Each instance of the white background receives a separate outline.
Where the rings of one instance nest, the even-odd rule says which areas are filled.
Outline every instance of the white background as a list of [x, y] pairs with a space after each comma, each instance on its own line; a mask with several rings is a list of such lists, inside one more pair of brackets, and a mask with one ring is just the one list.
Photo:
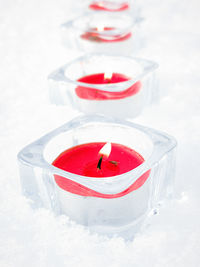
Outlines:
[[161, 88], [165, 91], [166, 95], [159, 104], [146, 109], [135, 121], [166, 132], [176, 137], [178, 141], [176, 183], [176, 192], [174, 205], [161, 208], [160, 214], [152, 218], [152, 224], [132, 242], [126, 243], [121, 239], [109, 239], [90, 235], [83, 228], [72, 223], [64, 216], [57, 218], [50, 212], [46, 210], [31, 210], [26, 199], [21, 195], [16, 155], [19, 150], [27, 144], [73, 117], [78, 113], [67, 108], [51, 106], [48, 99], [47, 74], [79, 54], [64, 49], [61, 45], [60, 38], [59, 25], [74, 15], [69, 10], [69, 0], [33, 0], [29, 1], [21, 0], [0, 0], [0, 7], [0, 156], [0, 257], [0, 267], [26, 267], [83, 266], [92, 267], [96, 266], [123, 267], [127, 266], [142, 267], [195, 267], [199, 266], [200, 232], [200, 122], [200, 78], [197, 73], [200, 66], [200, 37], [199, 33], [200, 23], [200, 0], [140, 0], [137, 4], [141, 6], [144, 19], [141, 29], [146, 45], [140, 52], [139, 56], [157, 61], [160, 65], [159, 75]]

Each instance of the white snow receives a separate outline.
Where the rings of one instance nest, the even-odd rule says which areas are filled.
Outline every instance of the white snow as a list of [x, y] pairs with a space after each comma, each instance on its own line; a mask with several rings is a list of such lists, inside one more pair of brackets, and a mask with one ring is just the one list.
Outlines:
[[70, 221], [64, 216], [56, 217], [49, 211], [43, 209], [39, 210], [31, 210], [27, 200], [21, 195], [16, 154], [22, 147], [75, 116], [77, 112], [64, 107], [56, 107], [49, 104], [48, 95], [47, 76], [50, 72], [79, 54], [74, 51], [65, 51], [60, 42], [60, 34], [58, 26], [74, 14], [70, 14], [69, 7], [74, 1], [64, 0], [35, 0], [30, 1], [20, 0], [1, 0], [0, 19], [0, 125], [0, 137], [1, 161], [0, 175], [0, 267], [31, 267], [78, 266], [96, 267], [100, 266], [119, 267], [131, 266], [138, 267], [196, 267], [200, 265], [199, 251], [200, 247], [200, 170], [200, 79], [199, 75], [200, 61], [200, 36], [199, 32], [200, 22], [200, 2], [196, 0], [169, 0], [165, 1], [153, 0], [138, 0], [137, 4], [141, 6], [144, 21], [141, 27], [146, 46], [140, 51], [139, 56], [157, 61], [160, 65], [159, 75], [160, 85], [164, 90], [165, 96], [160, 103], [146, 109], [142, 115], [134, 121], [169, 133], [177, 138], [178, 142], [177, 158], [176, 191], [174, 204], [163, 207], [157, 216], [152, 217], [150, 226], [132, 242], [126, 243], [120, 238], [109, 239], [95, 235], [90, 235], [86, 230]]

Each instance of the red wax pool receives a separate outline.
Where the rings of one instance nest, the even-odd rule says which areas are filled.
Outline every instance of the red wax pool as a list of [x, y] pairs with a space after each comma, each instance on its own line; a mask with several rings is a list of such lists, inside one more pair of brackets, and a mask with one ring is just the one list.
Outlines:
[[107, 36], [106, 36], [102, 34], [106, 31], [116, 30], [115, 29], [114, 27], [104, 27], [103, 29], [98, 32], [98, 28], [91, 28], [90, 31], [86, 32], [81, 35], [81, 38], [89, 41], [98, 42], [102, 42], [106, 43], [117, 42], [124, 41], [128, 39], [132, 36], [131, 32], [130, 32], [123, 34], [119, 34]]
[[[83, 99], [92, 100], [108, 100], [121, 99], [132, 96], [132, 95], [137, 94], [140, 90], [142, 85], [140, 81], [137, 81], [137, 82], [127, 89], [119, 92], [110, 92], [91, 88], [87, 87], [79, 86], [75, 89], [77, 96]], [[85, 76], [77, 80], [80, 82], [91, 84], [102, 84], [117, 83], [127, 81], [132, 79], [123, 74], [117, 73], [112, 73], [112, 74], [111, 78], [104, 78], [105, 74], [103, 73], [96, 73], [98, 74], [93, 74]]]
[[[99, 152], [106, 143], [99, 142], [94, 143], [89, 143], [76, 146], [66, 150], [57, 157], [52, 164], [57, 167], [63, 170], [76, 174], [84, 176], [101, 178], [119, 175], [127, 172], [135, 168], [144, 162], [143, 157], [138, 153], [130, 148], [120, 144], [112, 143], [112, 147], [110, 155], [102, 158], [101, 169], [98, 168], [98, 163], [101, 156]], [[149, 175], [149, 170], [140, 177], [127, 189], [120, 193], [116, 194], [109, 194], [111, 195], [102, 194], [88, 188], [70, 180], [57, 175], [55, 175], [55, 180], [58, 186], [64, 190], [76, 194], [83, 196], [89, 196], [105, 198], [114, 198], [123, 196], [137, 189], [143, 185], [147, 179]]]
[[105, 1], [97, 1], [93, 2], [93, 3], [89, 5], [89, 8], [94, 10], [111, 11], [111, 12], [118, 11], [123, 11], [128, 9], [129, 8], [129, 4], [126, 2], [121, 3], [117, 3]]

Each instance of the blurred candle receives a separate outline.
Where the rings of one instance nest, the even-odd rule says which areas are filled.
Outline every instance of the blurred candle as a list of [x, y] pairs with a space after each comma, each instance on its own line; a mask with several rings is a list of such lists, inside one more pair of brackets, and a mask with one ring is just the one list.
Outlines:
[[89, 8], [94, 10], [98, 11], [98, 10], [115, 12], [116, 11], [123, 11], [129, 9], [129, 5], [128, 2], [117, 3], [110, 1], [112, 2], [108, 1], [96, 1], [92, 2], [89, 6]]
[[[140, 81], [135, 82], [133, 85], [126, 89], [118, 92], [117, 91], [113, 92], [106, 91], [93, 88], [90, 88], [86, 86], [79, 86], [75, 89], [77, 96], [83, 99], [92, 100], [113, 100], [126, 98], [138, 93], [141, 89], [142, 85]], [[88, 75], [78, 79], [79, 83], [80, 82], [97, 85], [95, 84], [105, 84], [118, 83], [130, 80], [131, 78], [123, 74], [117, 73], [98, 73], [94, 74]]]
[[108, 35], [107, 33], [106, 35], [103, 33], [110, 31], [116, 30], [116, 28], [114, 27], [102, 27], [98, 26], [100, 27], [92, 28], [90, 29], [81, 35], [81, 38], [90, 41], [103, 43], [120, 42], [125, 41], [129, 39], [132, 35], [132, 33], [130, 32], [125, 33], [121, 34], [112, 34]]

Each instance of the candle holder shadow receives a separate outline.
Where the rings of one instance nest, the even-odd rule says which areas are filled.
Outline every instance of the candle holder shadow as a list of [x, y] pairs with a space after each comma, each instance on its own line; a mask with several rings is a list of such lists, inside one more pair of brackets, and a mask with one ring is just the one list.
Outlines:
[[[121, 118], [133, 118], [140, 114], [144, 108], [159, 99], [159, 91], [155, 74], [155, 71], [158, 66], [156, 63], [146, 60], [138, 58], [115, 56], [111, 56], [99, 54], [88, 54], [65, 65], [49, 75], [49, 87], [50, 101], [55, 104], [60, 105], [67, 105], [86, 114], [101, 114]], [[105, 76], [110, 74], [110, 79]]]
[[88, 12], [61, 25], [62, 40], [65, 47], [71, 49], [77, 49], [84, 52], [91, 53], [91, 52], [111, 54], [122, 55], [129, 55], [135, 52], [140, 49], [144, 44], [144, 40], [140, 36], [139, 21], [140, 23], [141, 19], [134, 18], [131, 14], [122, 14], [98, 12]]
[[[22, 189], [24, 195], [30, 199], [33, 207], [44, 207], [54, 211], [57, 214], [64, 214], [78, 223], [88, 227], [90, 231], [111, 236], [115, 235], [120, 236], [126, 239], [131, 239], [148, 220], [148, 219], [164, 200], [171, 199], [173, 191], [173, 182], [175, 162], [175, 153], [176, 143], [175, 139], [163, 133], [127, 121], [96, 115], [91, 116], [84, 116], [76, 118], [51, 132], [24, 148], [18, 155]], [[103, 177], [99, 178], [82, 176], [65, 171], [52, 165], [52, 163], [59, 154], [65, 150], [81, 144], [89, 143], [90, 142], [108, 142], [121, 144], [135, 150], [144, 157], [144, 162], [140, 165], [132, 170], [122, 174], [110, 177]], [[69, 187], [69, 181], [85, 189], [85, 194], [76, 194], [67, 189], [63, 190], [56, 181], [56, 177], [60, 177], [68, 182]], [[138, 180], [145, 176], [143, 183]], [[133, 185], [132, 190], [126, 190]], [[96, 196], [92, 194], [90, 192], [96, 192]]]

